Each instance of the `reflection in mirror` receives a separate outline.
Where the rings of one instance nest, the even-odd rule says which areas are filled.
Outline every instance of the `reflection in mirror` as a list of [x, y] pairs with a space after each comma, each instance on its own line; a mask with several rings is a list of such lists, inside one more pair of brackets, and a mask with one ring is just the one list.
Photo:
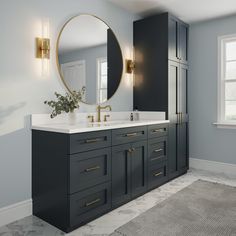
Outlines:
[[100, 104], [108, 100], [116, 91], [119, 85], [121, 79], [123, 67], [123, 63], [121, 51], [119, 44], [112, 30], [102, 21], [96, 17], [89, 15], [81, 15], [71, 19], [71, 20], [66, 23], [61, 32], [58, 39], [57, 51], [58, 55], [58, 63], [59, 71], [64, 83], [69, 91], [80, 90], [85, 86], [86, 90], [83, 102], [90, 104]]

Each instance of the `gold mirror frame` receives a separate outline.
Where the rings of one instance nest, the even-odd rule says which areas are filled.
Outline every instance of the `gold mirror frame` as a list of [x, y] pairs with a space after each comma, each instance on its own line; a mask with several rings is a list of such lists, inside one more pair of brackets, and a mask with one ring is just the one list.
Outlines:
[[[91, 14], [84, 13], [82, 14], [76, 15], [72, 17], [68, 20], [66, 22], [61, 29], [57, 38], [56, 49], [56, 61], [59, 74], [62, 81], [64, 85], [68, 91], [68, 92], [72, 94], [72, 92], [71, 90], [66, 83], [63, 76], [61, 71], [61, 67], [59, 61], [59, 56], [58, 52], [59, 47], [59, 43], [61, 36], [62, 33], [64, 29], [71, 21], [80, 16], [91, 16], [96, 18], [104, 23], [112, 32], [118, 43], [121, 54], [122, 60], [122, 68], [120, 81], [118, 86], [116, 90], [112, 96], [104, 102], [105, 103], [111, 99], [116, 93], [118, 90], [118, 89], [120, 86], [122, 79], [124, 67], [124, 63], [123, 56], [119, 41], [118, 40], [114, 32], [110, 26], [103, 20], [100, 18], [96, 16]], [[85, 101], [80, 101], [83, 103], [89, 105], [98, 105], [102, 104], [104, 103], [93, 104], [86, 103]]]

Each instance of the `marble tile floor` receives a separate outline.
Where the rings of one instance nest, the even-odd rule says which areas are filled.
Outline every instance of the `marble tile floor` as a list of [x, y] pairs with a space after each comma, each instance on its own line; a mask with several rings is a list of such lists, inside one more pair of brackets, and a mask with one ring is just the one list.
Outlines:
[[236, 177], [228, 176], [221, 174], [216, 174], [204, 171], [191, 169], [188, 173], [146, 194], [122, 206], [76, 230], [68, 234], [65, 234], [56, 228], [50, 225], [34, 216], [30, 216], [0, 228], [0, 236], [57, 236], [61, 235], [72, 236], [106, 236], [113, 232], [117, 228], [128, 222], [139, 215], [182, 189], [195, 181], [199, 179], [226, 184], [226, 185], [235, 186], [236, 188]]

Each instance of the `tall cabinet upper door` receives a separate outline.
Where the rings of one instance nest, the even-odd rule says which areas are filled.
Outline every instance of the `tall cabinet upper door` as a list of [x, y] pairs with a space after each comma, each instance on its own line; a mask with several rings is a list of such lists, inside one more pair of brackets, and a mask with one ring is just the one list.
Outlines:
[[179, 94], [178, 90], [179, 82], [179, 74], [180, 76], [179, 69], [179, 63], [173, 61], [169, 61], [168, 78], [168, 113], [167, 117], [170, 121], [172, 123], [177, 123], [177, 115], [179, 112], [179, 105], [178, 98]]
[[131, 145], [129, 144], [123, 144], [125, 145], [121, 145], [113, 147], [112, 148], [112, 206], [115, 207], [119, 206], [128, 201], [131, 197], [131, 151], [130, 153]]
[[132, 182], [131, 180], [132, 192], [132, 197], [135, 197], [145, 192], [146, 192], [147, 186], [147, 141], [140, 141], [142, 142], [137, 142], [132, 144], [131, 166], [132, 178], [131, 176]]
[[169, 35], [169, 41], [168, 58], [171, 60], [175, 61], [179, 61], [179, 49], [178, 51], [179, 45], [178, 27], [178, 20], [175, 18], [171, 16], [169, 18], [169, 25], [168, 29]]
[[187, 64], [188, 62], [188, 25], [184, 23], [180, 22], [178, 24], [178, 29], [179, 45], [179, 59], [181, 63]]
[[184, 122], [188, 122], [188, 109], [187, 104], [188, 102], [187, 97], [187, 93], [188, 75], [188, 66], [183, 64], [180, 64], [179, 66], [179, 70], [180, 74], [179, 74], [178, 97], [178, 101], [180, 116], [182, 124]]

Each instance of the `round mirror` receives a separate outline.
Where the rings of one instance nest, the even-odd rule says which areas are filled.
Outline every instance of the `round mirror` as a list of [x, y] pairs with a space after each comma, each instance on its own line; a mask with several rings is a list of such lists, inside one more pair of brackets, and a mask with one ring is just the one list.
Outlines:
[[76, 91], [80, 91], [84, 88], [83, 102], [89, 104], [101, 104], [111, 98], [118, 88], [121, 80], [123, 69], [123, 62], [121, 50], [116, 37], [110, 27], [105, 22], [94, 16], [90, 15], [79, 15], [69, 20], [63, 27], [59, 35], [57, 43], [57, 62], [60, 75], [63, 82], [69, 92]]

